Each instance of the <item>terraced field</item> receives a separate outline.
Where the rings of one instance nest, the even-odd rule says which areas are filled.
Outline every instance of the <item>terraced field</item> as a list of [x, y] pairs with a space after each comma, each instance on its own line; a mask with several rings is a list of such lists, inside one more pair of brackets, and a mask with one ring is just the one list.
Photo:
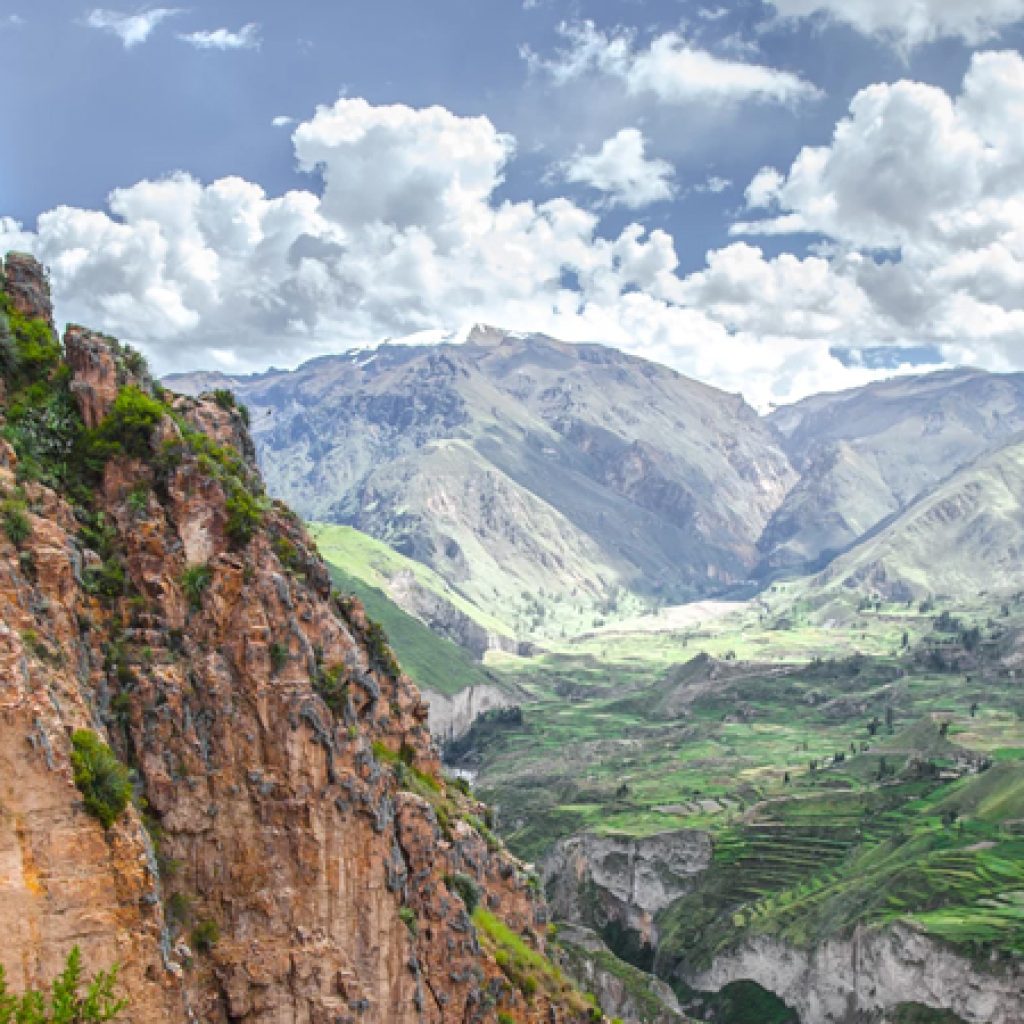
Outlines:
[[663, 914], [660, 967], [679, 959], [700, 963], [749, 934], [772, 934], [802, 945], [864, 924], [903, 919], [978, 957], [1024, 955], [1024, 691], [1015, 662], [1024, 625], [1022, 600], [955, 608], [942, 604], [829, 608], [827, 626], [816, 611], [784, 604], [794, 593], [784, 585], [763, 603], [740, 605], [710, 623], [695, 622], [678, 632], [644, 634], [599, 630], [532, 659], [494, 659], [488, 667], [512, 675], [533, 694], [518, 720], [482, 722], [455, 752], [479, 772], [478, 789], [498, 807], [498, 823], [513, 849], [529, 859], [539, 859], [556, 839], [582, 829], [640, 835], [681, 827], [703, 828], [713, 835], [714, 862], [695, 892]]

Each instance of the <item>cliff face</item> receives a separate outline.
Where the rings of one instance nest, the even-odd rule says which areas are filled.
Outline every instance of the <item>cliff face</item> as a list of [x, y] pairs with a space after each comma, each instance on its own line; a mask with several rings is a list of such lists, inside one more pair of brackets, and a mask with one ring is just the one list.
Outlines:
[[849, 939], [832, 939], [810, 950], [797, 949], [771, 938], [757, 938], [733, 953], [718, 957], [709, 970], [687, 979], [700, 989], [714, 991], [737, 979], [751, 979], [776, 994], [797, 1011], [804, 1024], [858, 1024], [866, 1020], [878, 1020], [901, 1004], [912, 1001], [936, 1009], [948, 1008], [968, 1024], [1015, 1024], [1024, 1019], [1024, 971], [1018, 963], [990, 964], [980, 971], [969, 961], [902, 924], [882, 929], [858, 928]]
[[581, 923], [599, 930], [611, 929], [632, 934], [640, 944], [653, 950], [658, 940], [655, 915], [693, 888], [694, 879], [709, 866], [712, 852], [711, 840], [707, 833], [697, 830], [677, 830], [640, 838], [582, 833], [560, 841], [545, 859], [542, 870], [546, 888], [555, 915], [558, 919]]
[[[424, 703], [356, 602], [332, 596], [327, 572], [295, 517], [264, 497], [240, 411], [226, 399], [183, 399], [158, 393], [131, 352], [81, 328], [69, 328], [64, 359], [31, 319], [51, 324], [45, 276], [31, 260], [8, 257], [0, 348], [5, 372], [4, 437], [0, 444], [0, 919], [0, 959], [15, 990], [54, 977], [72, 943], [81, 945], [90, 972], [119, 961], [132, 1022], [207, 1022], [484, 1021], [503, 1013], [518, 1021], [570, 1021], [588, 1017], [580, 997], [547, 974], [535, 988], [511, 969], [493, 929], [477, 931], [467, 909], [475, 901], [542, 953], [545, 914], [521, 865], [467, 823], [483, 809], [440, 781]], [[135, 772], [137, 796], [108, 830], [87, 811], [72, 774], [72, 732], [94, 731]]]

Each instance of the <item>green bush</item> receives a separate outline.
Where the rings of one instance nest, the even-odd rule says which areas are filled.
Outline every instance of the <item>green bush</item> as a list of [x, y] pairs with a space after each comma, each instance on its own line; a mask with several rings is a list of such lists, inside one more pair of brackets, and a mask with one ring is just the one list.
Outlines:
[[314, 688], [334, 714], [339, 714], [343, 712], [348, 693], [348, 682], [346, 676], [346, 669], [343, 663], [320, 670], [318, 677], [314, 681]]
[[236, 484], [231, 490], [227, 498], [225, 508], [227, 513], [226, 534], [236, 545], [243, 546], [249, 543], [259, 527], [262, 519], [262, 513], [257, 499], [241, 486]]
[[111, 556], [99, 565], [88, 568], [83, 574], [83, 587], [87, 593], [108, 599], [114, 599], [122, 596], [126, 593], [127, 579], [123, 565], [116, 556]]
[[151, 441], [154, 430], [164, 417], [166, 409], [160, 402], [133, 385], [129, 385], [121, 389], [108, 415], [96, 430], [100, 441], [117, 446], [126, 454], [138, 458], [144, 458], [151, 455]]
[[24, 500], [17, 498], [7, 498], [0, 505], [0, 521], [7, 535], [13, 544], [19, 546], [31, 535], [31, 525], [27, 515], [27, 506]]
[[236, 401], [234, 393], [229, 389], [224, 388], [213, 390], [212, 395], [214, 400], [219, 407], [225, 410], [230, 410], [236, 408]]
[[481, 892], [479, 885], [472, 877], [462, 873], [457, 873], [445, 877], [445, 882], [449, 889], [457, 894], [462, 900], [465, 905], [467, 913], [472, 916], [479, 903]]
[[205, 919], [197, 924], [191, 934], [191, 943], [195, 950], [202, 953], [209, 953], [220, 939], [219, 927], [215, 920]]
[[128, 1002], [114, 998], [118, 974], [118, 967], [97, 973], [80, 994], [82, 975], [81, 950], [76, 945], [69, 953], [64, 970], [53, 982], [49, 992], [31, 990], [19, 996], [8, 994], [4, 970], [0, 965], [0, 1024], [98, 1024], [113, 1020], [126, 1008]]
[[402, 906], [399, 911], [399, 916], [412, 935], [416, 936], [418, 932], [418, 922], [414, 911], [409, 906]]
[[72, 737], [72, 751], [71, 758], [75, 784], [82, 793], [87, 810], [101, 821], [105, 828], [109, 828], [124, 810], [132, 796], [133, 790], [129, 770], [116, 757], [109, 747], [93, 732], [86, 730], [76, 730]]
[[287, 646], [274, 640], [270, 645], [268, 650], [272, 673], [277, 674], [283, 669], [289, 658], [289, 652]]
[[204, 593], [211, 583], [213, 574], [208, 564], [198, 564], [187, 567], [180, 581], [191, 608], [196, 611], [200, 610]]

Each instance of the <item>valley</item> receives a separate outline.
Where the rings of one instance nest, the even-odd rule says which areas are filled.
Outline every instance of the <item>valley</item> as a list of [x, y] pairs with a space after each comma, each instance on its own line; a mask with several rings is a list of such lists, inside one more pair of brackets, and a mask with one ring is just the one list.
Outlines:
[[[259, 457], [272, 485], [302, 508], [339, 589], [355, 593], [384, 627], [403, 665], [431, 701], [430, 724], [447, 761], [493, 807], [495, 832], [540, 873], [578, 975], [645, 1021], [696, 1018], [724, 1024], [851, 1024], [891, 1022], [1010, 1024], [1020, 1018], [1024, 945], [1024, 377], [960, 370], [887, 381], [847, 393], [819, 395], [761, 418], [738, 400], [612, 350], [477, 327], [462, 346], [384, 346], [250, 379], [178, 378], [186, 390], [229, 384], [250, 407]], [[672, 987], [650, 1002], [655, 976]]]

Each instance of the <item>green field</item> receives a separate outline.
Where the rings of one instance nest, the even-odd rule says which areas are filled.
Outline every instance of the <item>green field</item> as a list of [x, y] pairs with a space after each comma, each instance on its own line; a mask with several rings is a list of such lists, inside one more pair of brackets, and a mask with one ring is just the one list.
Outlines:
[[963, 608], [943, 603], [830, 607], [823, 615], [794, 599], [795, 585], [779, 585], [776, 591], [706, 623], [661, 632], [599, 630], [530, 659], [494, 658], [490, 666], [531, 691], [519, 725], [506, 720], [482, 721], [454, 752], [479, 768], [478, 789], [499, 811], [499, 824], [514, 851], [538, 860], [557, 839], [583, 829], [638, 835], [683, 827], [706, 829], [713, 837], [715, 860], [694, 893], [664, 913], [659, 963], [666, 971], [679, 959], [698, 964], [750, 934], [771, 934], [805, 945], [861, 924], [904, 920], [974, 956], [1024, 956], [1024, 688], [1010, 667], [1024, 623], [1021, 600]]

